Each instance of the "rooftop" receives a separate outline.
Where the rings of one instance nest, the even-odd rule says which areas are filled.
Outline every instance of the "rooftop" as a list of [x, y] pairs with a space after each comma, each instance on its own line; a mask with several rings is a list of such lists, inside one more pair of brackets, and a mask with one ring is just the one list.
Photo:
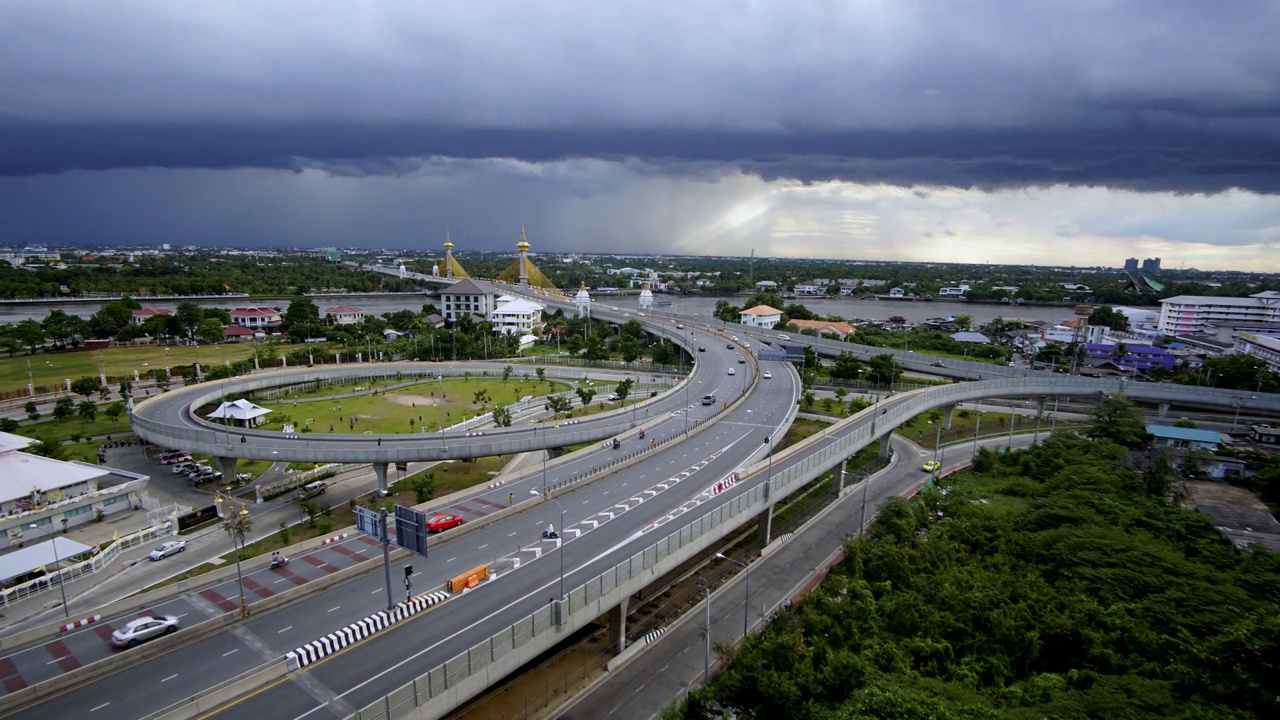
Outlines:
[[84, 482], [107, 475], [104, 469], [93, 466], [65, 462], [27, 453], [9, 451], [0, 454], [0, 502], [9, 502], [31, 497], [34, 492], [45, 493]]
[[756, 315], [772, 315], [781, 314], [782, 311], [766, 305], [759, 305], [749, 309], [742, 310], [739, 314]]
[[1217, 431], [1151, 424], [1146, 426], [1147, 432], [1156, 437], [1194, 442], [1210, 443], [1214, 444], [1223, 442], [1222, 434]]
[[361, 309], [349, 306], [338, 306], [325, 309], [325, 314], [346, 314], [363, 313]]

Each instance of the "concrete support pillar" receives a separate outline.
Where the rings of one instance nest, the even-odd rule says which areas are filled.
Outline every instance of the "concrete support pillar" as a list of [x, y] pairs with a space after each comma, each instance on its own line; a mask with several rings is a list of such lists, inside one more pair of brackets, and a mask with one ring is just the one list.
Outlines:
[[372, 464], [375, 474], [379, 491], [386, 493], [387, 487], [387, 480], [388, 462], [376, 462]]
[[1168, 413], [1171, 407], [1171, 403], [1166, 402], [1164, 403], [1160, 403], [1158, 407], [1159, 411], [1159, 417], [1164, 418], [1168, 417]]
[[194, 365], [195, 375], [198, 383], [203, 381], [203, 375], [200, 363], [195, 363]]
[[944, 414], [943, 419], [943, 429], [947, 430], [951, 429], [953, 414], [956, 407], [955, 403], [942, 408]]
[[223, 474], [223, 484], [228, 486], [235, 482], [237, 465], [238, 459], [233, 457], [216, 457], [215, 459], [218, 464], [220, 470]]
[[772, 505], [767, 508], [759, 515], [758, 526], [758, 530], [762, 541], [762, 545], [766, 545], [772, 540], [771, 533], [772, 511], [773, 507]]
[[629, 597], [623, 597], [621, 603], [608, 611], [608, 636], [615, 654], [621, 654], [626, 648], [626, 618], [628, 611]]
[[884, 460], [888, 460], [891, 455], [891, 444], [890, 440], [892, 436], [891, 434], [883, 435], [879, 440], [879, 459]]
[[1043, 418], [1048, 398], [1044, 396], [1037, 397], [1037, 418]]
[[847, 460], [842, 460], [840, 467], [833, 475], [832, 480], [832, 493], [838, 497], [842, 493], [844, 486]]

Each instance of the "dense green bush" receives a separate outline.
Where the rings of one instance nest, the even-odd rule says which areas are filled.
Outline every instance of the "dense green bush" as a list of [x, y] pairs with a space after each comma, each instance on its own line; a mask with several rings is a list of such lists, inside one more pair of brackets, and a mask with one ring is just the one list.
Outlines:
[[757, 718], [1168, 718], [1247, 718], [1280, 716], [1280, 698], [1274, 690], [1280, 647], [1280, 556], [1265, 551], [1243, 552], [1226, 543], [1203, 516], [1171, 505], [1128, 466], [1129, 452], [1109, 442], [1057, 435], [1036, 449], [986, 458], [986, 472], [961, 475], [913, 504], [893, 499], [882, 510], [868, 538], [846, 542], [846, 558], [806, 600], [773, 620], [762, 634], [727, 652], [731, 661], [708, 690], [692, 693], [684, 708], [667, 714], [701, 719], [714, 702]]

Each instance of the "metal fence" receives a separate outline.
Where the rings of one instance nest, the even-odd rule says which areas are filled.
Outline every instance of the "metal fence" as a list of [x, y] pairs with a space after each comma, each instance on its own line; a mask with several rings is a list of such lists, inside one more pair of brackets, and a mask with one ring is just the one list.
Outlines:
[[152, 541], [158, 538], [171, 535], [175, 532], [176, 524], [170, 520], [118, 539], [90, 559], [61, 568], [56, 572], [0, 591], [0, 605], [6, 606], [52, 590], [60, 583], [72, 581], [100, 572], [112, 563], [121, 553]]

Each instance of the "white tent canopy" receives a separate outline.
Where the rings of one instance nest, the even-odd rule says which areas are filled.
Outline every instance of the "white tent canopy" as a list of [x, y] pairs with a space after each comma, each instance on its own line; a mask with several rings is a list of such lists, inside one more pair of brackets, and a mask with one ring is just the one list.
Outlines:
[[244, 399], [239, 399], [232, 402], [224, 402], [206, 417], [213, 419], [224, 420], [228, 418], [232, 421], [248, 425], [256, 425], [261, 417], [273, 411], [259, 406]]
[[24, 575], [42, 567], [51, 573], [55, 572], [56, 567], [54, 546], [56, 542], [56, 558], [65, 562], [68, 558], [88, 552], [91, 548], [67, 538], [59, 536], [47, 541], [0, 556], [0, 581]]

